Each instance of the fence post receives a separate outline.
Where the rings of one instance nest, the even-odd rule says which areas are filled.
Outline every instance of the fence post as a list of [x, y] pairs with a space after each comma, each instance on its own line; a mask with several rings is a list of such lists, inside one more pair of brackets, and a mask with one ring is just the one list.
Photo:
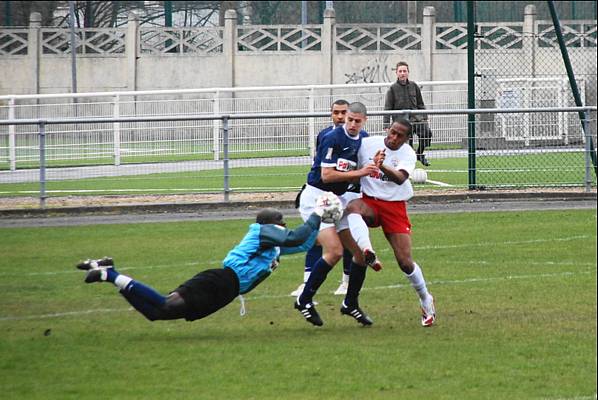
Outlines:
[[[563, 140], [565, 145], [569, 145], [569, 133], [568, 114], [560, 112], [558, 115], [559, 130], [561, 130], [561, 137]], [[557, 107], [564, 107], [566, 104], [566, 87], [568, 83], [566, 78], [563, 78], [559, 83], [558, 100]], [[582, 120], [582, 126], [584, 123]], [[584, 138], [585, 141], [585, 135]]]
[[[309, 117], [308, 121], [308, 144], [311, 158], [315, 157], [315, 120], [313, 117]], [[315, 113], [314, 96], [314, 88], [311, 88], [309, 93], [308, 104], [308, 113]]]
[[334, 84], [334, 69], [333, 58], [335, 51], [335, 11], [328, 8], [324, 10], [322, 31], [321, 32], [321, 37], [322, 67], [324, 71], [323, 78], [324, 76], [324, 83], [329, 84]]
[[40, 120], [38, 129], [39, 141], [39, 156], [40, 188], [40, 208], [45, 208], [46, 192], [46, 168], [45, 145], [45, 122]]
[[592, 164], [591, 155], [593, 150], [592, 145], [591, 134], [589, 124], [590, 116], [589, 111], [585, 110], [584, 113], [584, 118], [582, 122], [584, 126], [583, 129], [584, 132], [585, 146], [584, 158], [585, 162], [585, 189], [587, 193], [591, 192], [592, 187], [592, 183], [591, 168]]
[[[220, 150], [219, 141], [219, 128], [220, 120], [214, 118], [213, 123], [213, 158], [215, 161], [219, 160], [219, 154]], [[217, 90], [214, 95], [213, 104], [213, 115], [219, 115], [221, 110], [220, 109], [220, 91]]]
[[530, 61], [530, 73], [532, 78], [534, 78], [536, 74], [536, 38], [537, 34], [536, 29], [536, 20], [537, 14], [535, 5], [526, 5], [524, 9], [523, 36], [523, 54], [530, 55], [529, 59]]
[[[114, 165], [118, 167], [121, 163], [121, 155], [120, 140], [121, 136], [120, 127], [120, 122], [113, 122], [113, 128], [114, 150]], [[115, 94], [113, 104], [113, 118], [120, 118], [120, 94]]]
[[[9, 147], [9, 162], [11, 171], [16, 171], [16, 125], [8, 125], [9, 141], [8, 145]], [[15, 119], [15, 98], [10, 98], [8, 102], [8, 119]]]
[[28, 43], [28, 56], [32, 65], [31, 71], [33, 74], [33, 83], [32, 87], [35, 87], [35, 94], [40, 94], [40, 59], [42, 43], [41, 44], [40, 35], [42, 17], [40, 12], [34, 12], [30, 14], [29, 22]]
[[225, 20], [223, 36], [223, 54], [225, 58], [225, 62], [226, 68], [223, 72], [224, 80], [225, 84], [229, 87], [235, 87], [235, 63], [237, 28], [237, 14], [235, 10], [230, 9], [225, 11]]
[[[476, 104], [475, 95], [475, 40], [474, 36], [475, 30], [475, 14], [473, 1], [467, 1], [467, 54], [468, 60], [467, 64], [468, 72], [468, 109], [474, 109]], [[468, 190], [474, 190], [477, 188], [476, 175], [476, 115], [468, 112]]]
[[423, 12], [423, 22], [421, 34], [421, 47], [424, 59], [424, 74], [423, 80], [429, 81], [433, 81], [433, 52], [435, 48], [435, 34], [436, 12], [434, 7], [428, 6], [430, 7], [424, 7]]
[[228, 202], [229, 200], [230, 185], [229, 178], [229, 121], [228, 116], [222, 116], [223, 126], [223, 160], [224, 182], [224, 202]]
[[131, 12], [128, 16], [125, 46], [125, 51], [127, 62], [127, 86], [128, 90], [133, 91], [137, 90], [137, 60], [139, 53], [139, 21], [138, 17], [135, 13]]

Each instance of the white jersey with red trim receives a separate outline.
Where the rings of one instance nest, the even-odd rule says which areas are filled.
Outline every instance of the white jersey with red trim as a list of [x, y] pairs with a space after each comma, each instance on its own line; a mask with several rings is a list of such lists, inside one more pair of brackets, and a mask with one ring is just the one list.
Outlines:
[[[385, 136], [372, 136], [363, 139], [358, 154], [358, 158], [359, 168], [371, 163], [377, 151], [384, 149], [386, 154], [384, 165], [395, 170], [403, 170], [410, 175], [413, 173], [416, 163], [416, 152], [406, 143], [396, 150], [392, 150], [385, 146], [384, 142]], [[362, 193], [381, 200], [392, 201], [408, 201], [413, 195], [413, 188], [409, 179], [408, 179], [400, 185], [392, 181], [381, 171], [361, 178], [360, 183], [362, 187]]]

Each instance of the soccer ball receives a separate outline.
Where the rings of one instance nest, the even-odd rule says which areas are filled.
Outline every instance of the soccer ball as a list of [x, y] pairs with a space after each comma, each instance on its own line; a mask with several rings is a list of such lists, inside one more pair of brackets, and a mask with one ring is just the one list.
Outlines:
[[320, 196], [319, 196], [316, 202], [316, 210], [320, 209], [321, 217], [322, 222], [329, 223], [336, 223], [342, 218], [343, 208], [340, 200], [334, 193], [328, 192]]
[[427, 180], [427, 174], [426, 170], [422, 169], [415, 169], [411, 175], [410, 176], [410, 180], [414, 183], [425, 183]]

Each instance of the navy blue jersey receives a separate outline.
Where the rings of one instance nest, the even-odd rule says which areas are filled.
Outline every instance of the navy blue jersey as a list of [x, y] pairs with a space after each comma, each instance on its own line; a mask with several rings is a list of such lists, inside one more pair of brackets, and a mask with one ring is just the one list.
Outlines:
[[307, 178], [307, 183], [310, 185], [325, 191], [329, 191], [339, 195], [345, 193], [350, 183], [346, 182], [324, 183], [321, 178], [321, 168], [332, 167], [339, 171], [349, 171], [357, 169], [357, 154], [360, 146], [362, 138], [368, 136], [366, 132], [362, 130], [357, 137], [351, 137], [345, 130], [344, 126], [339, 126], [326, 133], [323, 131], [319, 133], [320, 142], [318, 146], [312, 167]]
[[326, 128], [325, 128], [318, 133], [316, 140], [316, 149], [318, 148], [324, 136], [332, 131], [337, 127], [333, 125]]

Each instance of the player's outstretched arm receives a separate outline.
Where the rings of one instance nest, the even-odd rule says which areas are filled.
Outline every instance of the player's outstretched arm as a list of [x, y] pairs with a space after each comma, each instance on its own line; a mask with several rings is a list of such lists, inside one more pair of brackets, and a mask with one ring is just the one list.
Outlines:
[[322, 177], [322, 181], [326, 183], [343, 182], [352, 182], [357, 180], [362, 177], [378, 172], [378, 168], [373, 164], [368, 164], [360, 169], [346, 172], [338, 171], [332, 167], [321, 168]]
[[265, 247], [281, 247], [281, 254], [283, 249], [284, 248], [288, 248], [305, 245], [309, 250], [315, 241], [321, 220], [320, 216], [314, 213], [310, 217], [305, 223], [294, 229], [289, 229], [278, 225], [270, 224], [262, 225], [260, 232], [260, 246]]

